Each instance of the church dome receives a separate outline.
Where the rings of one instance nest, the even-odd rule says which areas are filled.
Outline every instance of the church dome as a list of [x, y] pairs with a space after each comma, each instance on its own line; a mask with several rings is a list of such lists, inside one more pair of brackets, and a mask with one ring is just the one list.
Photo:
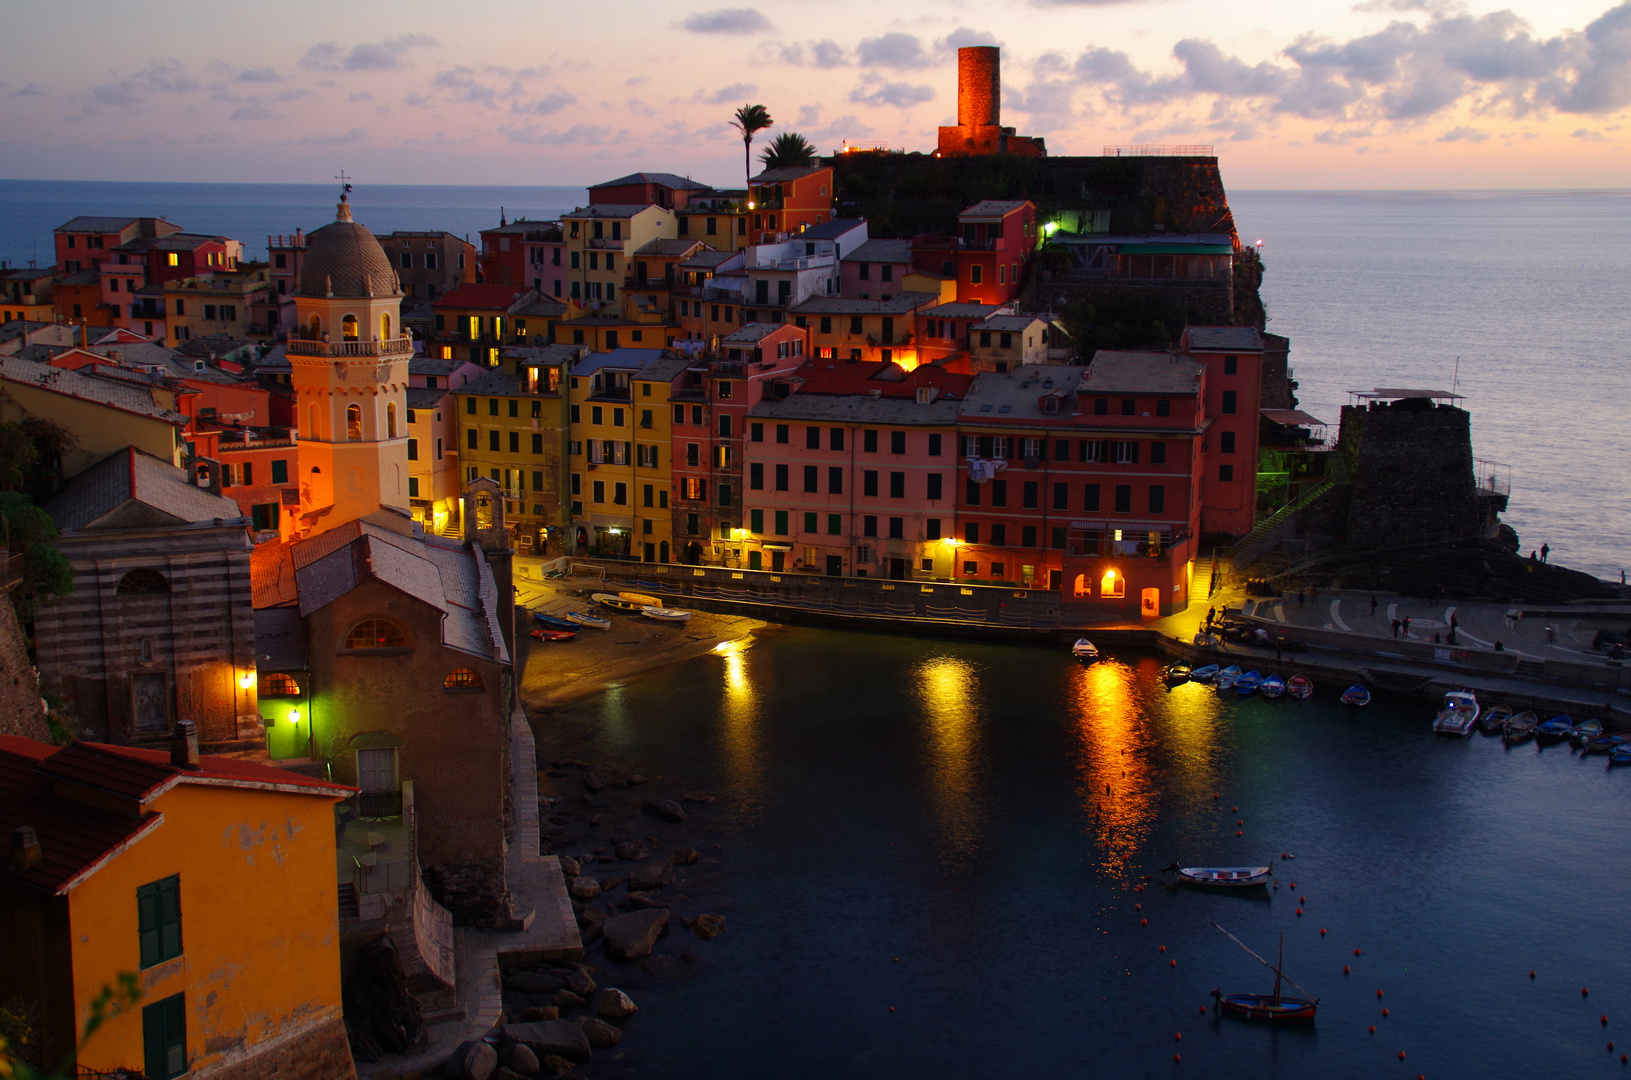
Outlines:
[[401, 291], [398, 276], [378, 241], [366, 227], [352, 220], [349, 204], [342, 198], [335, 221], [308, 234], [308, 246], [302, 261], [298, 284], [298, 295], [313, 297], [357, 298], [399, 296]]

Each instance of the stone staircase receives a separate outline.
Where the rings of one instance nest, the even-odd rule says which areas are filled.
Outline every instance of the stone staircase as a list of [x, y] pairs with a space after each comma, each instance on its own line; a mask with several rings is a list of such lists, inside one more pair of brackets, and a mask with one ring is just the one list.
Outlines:
[[350, 882], [343, 882], [338, 885], [338, 908], [341, 921], [360, 919], [360, 910], [357, 892], [354, 884]]
[[1519, 660], [1514, 672], [1516, 676], [1524, 678], [1541, 679], [1545, 678], [1545, 667], [1544, 660], [1525, 657]]

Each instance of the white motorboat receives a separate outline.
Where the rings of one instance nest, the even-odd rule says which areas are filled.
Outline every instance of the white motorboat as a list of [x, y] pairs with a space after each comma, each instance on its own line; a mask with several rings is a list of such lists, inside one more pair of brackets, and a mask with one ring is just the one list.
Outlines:
[[671, 622], [685, 622], [691, 617], [692, 611], [685, 609], [679, 609], [648, 605], [640, 608], [641, 614], [648, 618], [660, 621]]
[[1100, 658], [1099, 651], [1088, 638], [1080, 638], [1073, 645], [1071, 650], [1072, 656], [1079, 660], [1091, 662]]
[[1467, 736], [1473, 731], [1480, 712], [1479, 706], [1473, 693], [1469, 690], [1453, 690], [1445, 694], [1444, 705], [1434, 720], [1433, 729], [1437, 733]]

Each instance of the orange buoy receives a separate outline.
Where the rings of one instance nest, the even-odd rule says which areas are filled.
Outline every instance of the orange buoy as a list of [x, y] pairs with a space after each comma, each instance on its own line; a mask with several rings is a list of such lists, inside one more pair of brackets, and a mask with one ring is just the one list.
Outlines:
[[1238, 806], [1234, 807], [1232, 807], [1232, 811], [1238, 813]]
[[1176, 961], [1177, 960], [1173, 959], [1169, 961], [1169, 967], [1176, 967]]
[[1299, 896], [1299, 903], [1306, 903], [1306, 896]]
[[1384, 992], [1379, 988], [1376, 992], [1376, 996], [1379, 1000], [1384, 996]]
[[1297, 888], [1296, 883], [1291, 881], [1288, 886], [1293, 890]]
[[1243, 832], [1241, 830], [1237, 830], [1237, 834], [1236, 832], [1237, 837], [1243, 836]]
[[1358, 956], [1362, 955], [1362, 951], [1357, 948], [1353, 950], [1353, 956]]
[[1398, 1059], [1402, 1061], [1406, 1058], [1406, 1053], [1402, 1049], [1398, 1053]]
[[1374, 1035], [1376, 1031], [1375, 1025], [1369, 1025], [1369, 1033]]
[[1385, 1019], [1390, 1014], [1388, 1009], [1384, 1008], [1382, 1011], [1382, 1015]]
[[1529, 973], [1529, 978], [1533, 981], [1536, 977], [1536, 973], [1533, 969]]
[[1611, 1040], [1607, 1045], [1608, 1052], [1613, 1052], [1614, 1048], [1614, 1044]]
[[1135, 910], [1141, 910], [1141, 904], [1137, 903], [1135, 903], [1134, 908], [1135, 906]]
[[1346, 975], [1350, 973], [1350, 968], [1348, 965], [1344, 965], [1343, 972]]
[[1242, 818], [1237, 820], [1237, 825], [1242, 825], [1242, 827], [1244, 823]]
[[1141, 926], [1148, 926], [1148, 919], [1141, 919]]
[[1204, 1004], [1199, 1007], [1199, 1012], [1204, 1015], [1207, 1011], [1207, 1008]]
[[1295, 910], [1295, 914], [1299, 917], [1303, 916], [1303, 911], [1301, 907], [1299, 907]]
[[1175, 1063], [1180, 1063], [1182, 1059], [1180, 1054], [1175, 1054], [1173, 1059]]
[[893, 1013], [895, 1011], [895, 1007], [891, 1006], [890, 1008], [889, 1006], [889, 1012]]
[[1620, 1059], [1622, 1065], [1627, 1064], [1628, 1061], [1631, 1061], [1631, 1056], [1622, 1053]]
[[1164, 953], [1166, 952], [1166, 946], [1162, 944], [1159, 948], [1159, 952]]
[[1322, 927], [1319, 932], [1321, 936], [1326, 936], [1327, 932], [1326, 928]]
[[1182, 1037], [1181, 1033], [1175, 1033], [1174, 1036], [1175, 1041], [1181, 1041]]

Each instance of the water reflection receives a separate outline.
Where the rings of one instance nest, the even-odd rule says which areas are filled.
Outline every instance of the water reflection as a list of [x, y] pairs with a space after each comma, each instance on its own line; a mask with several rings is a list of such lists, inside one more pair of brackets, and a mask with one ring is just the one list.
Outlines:
[[978, 852], [981, 833], [977, 785], [978, 728], [981, 693], [975, 666], [966, 659], [940, 655], [923, 661], [914, 672], [914, 682], [927, 733], [929, 796], [938, 825], [936, 836], [940, 857], [946, 864], [962, 867], [972, 866]]
[[1077, 753], [1078, 789], [1091, 834], [1097, 839], [1100, 870], [1120, 878], [1135, 861], [1156, 817], [1160, 795], [1152, 783], [1146, 755], [1151, 745], [1148, 721], [1138, 697], [1139, 674], [1121, 661], [1107, 660], [1081, 668], [1076, 674], [1071, 701], [1079, 744]]
[[756, 817], [762, 806], [764, 766], [759, 698], [751, 680], [746, 654], [752, 643], [751, 638], [723, 643], [714, 646], [723, 661], [723, 690], [720, 714], [720, 737], [727, 783], [742, 813], [749, 818]]

